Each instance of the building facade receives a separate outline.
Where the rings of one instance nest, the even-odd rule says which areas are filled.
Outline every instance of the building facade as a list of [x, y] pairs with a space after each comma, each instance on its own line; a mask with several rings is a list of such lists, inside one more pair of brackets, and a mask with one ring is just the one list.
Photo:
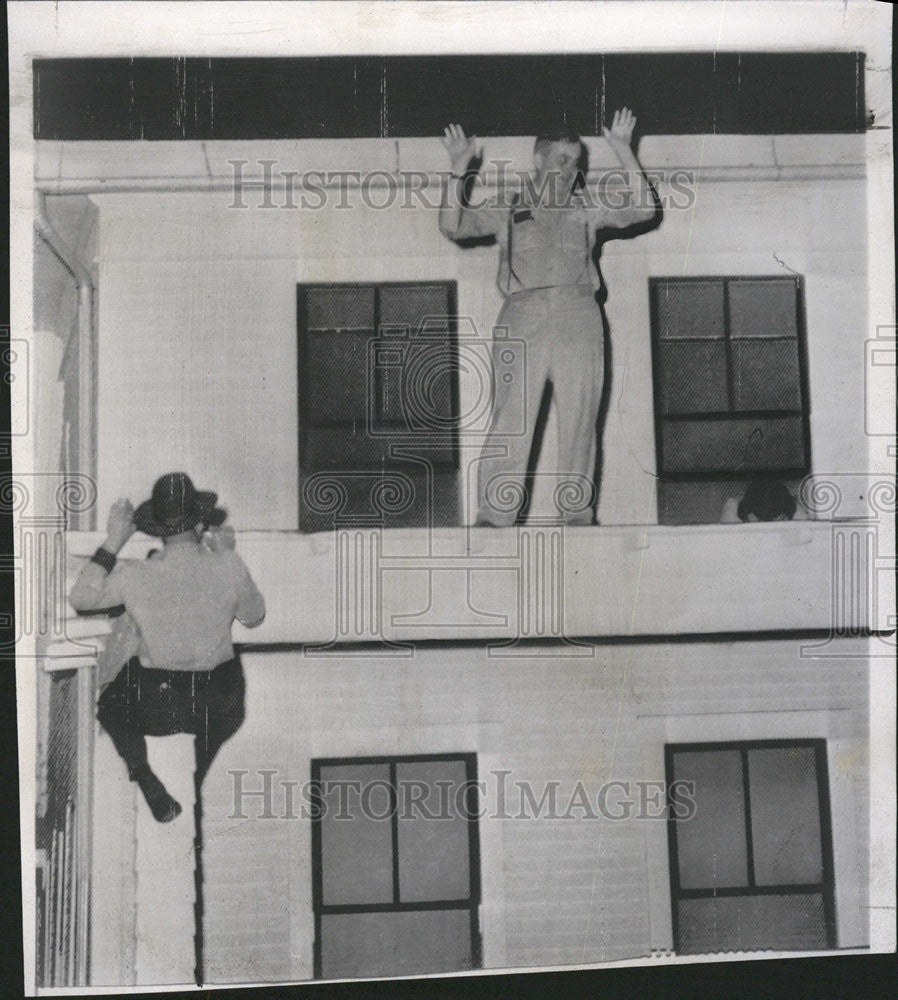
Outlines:
[[[44, 747], [65, 703], [82, 747], [74, 868], [91, 960], [80, 969], [96, 986], [182, 982], [235, 983], [590, 964], [654, 956], [861, 949], [869, 943], [870, 689], [886, 667], [891, 491], [872, 472], [863, 412], [868, 266], [864, 136], [730, 136], [646, 137], [638, 151], [665, 209], [656, 231], [603, 244], [599, 259], [611, 345], [597, 527], [563, 529], [550, 520], [555, 419], [549, 409], [528, 522], [496, 533], [472, 530], [474, 473], [488, 413], [491, 337], [499, 304], [493, 247], [460, 248], [439, 236], [435, 208], [442, 151], [435, 139], [228, 143], [39, 143], [36, 173], [50, 227], [89, 277], [89, 309], [45, 236], [36, 249], [37, 353], [45, 467], [95, 476], [98, 518], [119, 494], [142, 500], [158, 474], [180, 466], [219, 492], [270, 612], [260, 630], [236, 632], [247, 676], [247, 721], [221, 752], [203, 790], [201, 867], [180, 861], [193, 843], [192, 809], [164, 830], [145, 815], [107, 738], [88, 712], [94, 644], [106, 625], [66, 619], [44, 644]], [[364, 406], [389, 383], [374, 348], [388, 346], [400, 360], [399, 404], [423, 321], [437, 318], [442, 348], [424, 366], [445, 380], [427, 400], [450, 416], [448, 438], [413, 428], [404, 409], [381, 444]], [[811, 516], [782, 524], [720, 524], [717, 513], [751, 475], [781, 475], [800, 494]], [[67, 580], [101, 538], [87, 508], [64, 540]], [[190, 763], [189, 740], [153, 740], [154, 764], [167, 782]], [[495, 140], [488, 154], [526, 167], [529, 140]], [[64, 984], [66, 948], [48, 943], [44, 984]], [[310, 169], [369, 178], [301, 187], [294, 180]], [[47, 834], [45, 881], [60, 870], [63, 833]], [[370, 489], [390, 474], [395, 491], [379, 505]], [[588, 140], [596, 173], [605, 166], [599, 141]], [[134, 539], [122, 556], [141, 559], [149, 545]], [[62, 904], [48, 893], [45, 925]]]

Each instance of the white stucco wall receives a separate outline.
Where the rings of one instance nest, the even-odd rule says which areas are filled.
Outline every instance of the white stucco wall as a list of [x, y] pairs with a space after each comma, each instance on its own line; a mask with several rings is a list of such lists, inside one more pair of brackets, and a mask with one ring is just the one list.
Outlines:
[[[310, 976], [312, 948], [308, 825], [296, 822], [233, 823], [228, 769], [275, 767], [289, 779], [305, 779], [312, 756], [476, 751], [482, 772], [509, 767], [525, 781], [663, 777], [657, 766], [665, 740], [810, 737], [829, 740], [840, 946], [865, 944], [867, 699], [863, 648], [805, 659], [791, 642], [746, 642], [596, 647], [591, 658], [495, 659], [480, 646], [418, 648], [412, 658], [393, 660], [351, 656], [317, 659], [283, 651], [247, 654], [248, 721], [224, 750], [207, 784], [207, 956], [209, 981], [277, 980]], [[438, 235], [435, 211], [360, 205], [319, 211], [260, 208], [258, 193], [240, 210], [227, 190], [204, 193], [107, 193], [93, 196], [100, 211], [98, 449], [100, 511], [121, 494], [139, 502], [162, 471], [186, 467], [200, 487], [216, 488], [241, 530], [241, 550], [269, 598], [270, 619], [256, 637], [265, 643], [334, 637], [333, 537], [284, 537], [297, 523], [296, 284], [303, 281], [456, 280], [459, 310], [483, 335], [499, 311], [494, 248], [462, 250]], [[640, 525], [655, 518], [648, 278], [661, 276], [801, 273], [805, 277], [813, 468], [822, 475], [862, 473], [868, 468], [862, 409], [864, 341], [868, 338], [864, 181], [859, 178], [760, 180], [743, 171], [741, 180], [699, 179], [692, 205], [667, 211], [662, 228], [648, 236], [607, 244], [602, 262], [615, 355], [600, 518], [605, 525]], [[825, 628], [831, 623], [828, 524], [763, 527], [586, 531], [595, 540], [575, 547], [585, 571], [564, 594], [577, 634], [668, 633], [714, 629]], [[583, 820], [558, 829], [506, 821], [481, 825], [485, 965], [548, 965], [631, 957], [671, 946], [665, 845], [642, 823], [597, 824]], [[394, 145], [361, 140], [330, 151], [334, 169], [356, 163], [396, 169]], [[770, 585], [742, 571], [774, 552], [785, 568]], [[424, 590], [398, 585], [395, 612], [419, 612]], [[674, 163], [706, 167], [693, 139], [683, 140]], [[434, 169], [434, 139], [428, 141], [406, 165]], [[484, 594], [509, 604], [513, 597], [498, 577], [484, 582]], [[395, 555], [417, 555], [416, 539], [397, 533]], [[232, 146], [216, 154], [262, 158], [266, 150]], [[808, 600], [789, 603], [805, 580], [820, 572]], [[805, 154], [826, 161], [826, 143], [805, 141]], [[452, 556], [463, 533], [451, 532], [444, 551]], [[759, 144], [749, 143], [747, 168], [757, 166]], [[451, 586], [432, 607], [449, 609]], [[551, 421], [543, 460], [551, 462]]]
[[[419, 648], [410, 656], [389, 657], [346, 653], [322, 657], [295, 652], [247, 654], [247, 721], [222, 751], [205, 785], [206, 958], [208, 982], [267, 981], [312, 976], [311, 821], [302, 818], [300, 790], [295, 791], [294, 819], [288, 815], [281, 781], [307, 782], [312, 758], [459, 752], [478, 754], [478, 778], [486, 782], [480, 824], [484, 967], [518, 967], [588, 963], [643, 956], [672, 948], [666, 824], [658, 819], [589, 818], [576, 809], [564, 820], [522, 818], [516, 781], [529, 782], [537, 800], [550, 781], [558, 781], [557, 812], [563, 814], [577, 781], [583, 782], [593, 806], [603, 781], [664, 781], [664, 743], [791, 738], [827, 739], [839, 947], [861, 947], [867, 942], [867, 674], [863, 643], [841, 641], [811, 657], [795, 642], [593, 646], [584, 657], [542, 646], [536, 658], [490, 656], [478, 646]], [[262, 799], [245, 795], [235, 809], [236, 769], [244, 790], [262, 789], [261, 769], [273, 770], [273, 818], [262, 818]], [[496, 818], [500, 783], [507, 791], [505, 810], [512, 818]], [[607, 801], [615, 806], [622, 793], [616, 789]]]
[[[495, 286], [496, 248], [460, 249], [437, 232], [435, 210], [422, 207], [426, 195], [404, 196], [374, 189], [329, 193], [327, 208], [284, 208], [285, 192], [276, 190], [266, 208], [262, 191], [191, 193], [96, 194], [100, 211], [99, 478], [101, 510], [120, 493], [140, 499], [161, 471], [186, 466], [198, 482], [217, 488], [240, 528], [294, 529], [297, 522], [297, 417], [295, 284], [302, 281], [456, 280], [459, 311], [483, 337], [490, 331], [501, 301]], [[647, 168], [683, 166], [693, 172], [691, 199], [661, 183], [659, 193], [669, 202], [661, 227], [650, 235], [607, 243], [603, 256], [614, 357], [611, 406], [604, 433], [605, 467], [599, 515], [602, 524], [639, 524], [656, 519], [648, 287], [650, 276], [802, 274], [805, 279], [813, 470], [821, 474], [863, 471], [868, 465], [862, 415], [864, 342], [868, 337], [865, 185], [862, 177], [863, 137], [718, 137], [646, 138], [640, 151]], [[244, 158], [243, 177], [261, 177], [260, 159], [275, 159], [274, 170], [434, 170], [442, 168], [442, 151], [434, 139], [290, 143], [206, 144], [211, 169], [224, 179], [233, 174], [232, 159]], [[172, 144], [165, 156], [153, 151], [147, 167], [123, 143], [105, 168], [114, 175], [176, 176], [194, 171], [198, 144]], [[67, 143], [67, 173], [95, 174], [107, 153]], [[495, 140], [486, 153], [527, 168], [527, 140]], [[554, 421], [550, 418], [541, 461], [552, 463]], [[463, 456], [463, 468], [477, 456], [480, 438], [473, 437]], [[462, 411], [476, 388], [462, 380]], [[764, 171], [792, 179], [751, 180]], [[725, 180], [726, 171], [739, 168], [743, 180]], [[595, 165], [608, 165], [596, 141]], [[803, 163], [812, 167], [812, 179], [800, 180]]]

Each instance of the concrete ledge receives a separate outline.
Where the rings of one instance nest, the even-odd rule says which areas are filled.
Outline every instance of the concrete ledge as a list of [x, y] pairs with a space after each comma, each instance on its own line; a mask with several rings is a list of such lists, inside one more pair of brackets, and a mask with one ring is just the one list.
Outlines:
[[155, 177], [160, 178], [209, 176], [201, 142], [185, 141], [148, 142], [134, 141], [65, 142], [57, 141], [37, 141], [35, 145], [35, 175], [37, 179], [79, 179], [101, 177], [117, 177], [128, 178]]
[[[235, 642], [268, 644], [472, 639], [486, 642], [584, 636], [607, 637], [830, 629], [837, 597], [845, 627], [876, 628], [866, 602], [833, 593], [834, 531], [863, 531], [863, 526], [822, 522], [791, 522], [776, 524], [575, 528], [392, 530], [353, 529], [307, 536], [291, 532], [251, 532], [238, 535], [238, 550], [266, 598], [269, 614], [258, 629], [234, 628]], [[98, 535], [69, 536], [72, 574], [97, 543]], [[142, 559], [150, 541], [131, 541], [122, 557]]]
[[824, 163], [835, 166], [843, 166], [851, 164], [864, 164], [866, 159], [866, 136], [862, 134], [840, 135], [827, 135], [782, 135], [773, 137], [773, 147], [777, 164], [784, 166], [801, 166]]
[[399, 165], [399, 140], [374, 138], [344, 140], [334, 139], [262, 141], [231, 141], [215, 140], [201, 143], [208, 166], [208, 171], [212, 176], [233, 177], [236, 168], [228, 160], [247, 160], [246, 175], [258, 177], [263, 173], [262, 160], [275, 160], [271, 168], [277, 178], [283, 171], [295, 171], [301, 174], [311, 171], [334, 172], [353, 170], [396, 172]]
[[681, 136], [645, 136], [639, 144], [638, 155], [645, 168], [672, 169], [688, 167], [774, 167], [776, 163], [773, 153], [773, 140], [770, 136], [716, 135], [685, 135]]
[[[301, 175], [311, 171], [330, 173], [349, 171], [397, 178], [401, 172], [421, 172], [434, 176], [448, 169], [448, 160], [438, 136], [431, 137], [391, 139], [171, 142], [70, 142], [40, 141], [36, 143], [35, 178], [41, 187], [59, 193], [72, 190], [110, 190], [128, 181], [136, 187], [155, 183], [160, 190], [192, 184], [194, 190], [232, 186], [237, 168], [229, 160], [244, 160], [244, 183], [265, 184], [265, 170], [271, 171], [275, 185], [284, 186], [284, 172]], [[643, 136], [637, 152], [646, 170], [696, 169], [725, 170], [802, 167], [806, 169], [859, 168], [865, 163], [865, 136], [859, 135], [746, 136], [736, 135]], [[495, 163], [502, 161], [510, 173], [530, 170], [532, 163], [532, 137], [498, 137], [484, 139], [484, 176], [488, 179], [496, 174]], [[590, 172], [617, 168], [618, 160], [602, 137], [583, 137], [590, 152]], [[274, 162], [268, 168], [261, 165], [265, 160]]]

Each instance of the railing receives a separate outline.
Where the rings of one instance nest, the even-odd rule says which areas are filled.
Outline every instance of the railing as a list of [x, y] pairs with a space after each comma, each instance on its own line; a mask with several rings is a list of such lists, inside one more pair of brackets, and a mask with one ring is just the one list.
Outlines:
[[[62, 670], [54, 669], [48, 684], [49, 704], [48, 731], [43, 742], [46, 758], [41, 763], [46, 775], [46, 794], [41, 796], [37, 824], [37, 984], [44, 987], [86, 986], [89, 982], [90, 955], [91, 835], [93, 725], [93, 674], [92, 669], [68, 667]], [[55, 666], [64, 661], [47, 661]]]

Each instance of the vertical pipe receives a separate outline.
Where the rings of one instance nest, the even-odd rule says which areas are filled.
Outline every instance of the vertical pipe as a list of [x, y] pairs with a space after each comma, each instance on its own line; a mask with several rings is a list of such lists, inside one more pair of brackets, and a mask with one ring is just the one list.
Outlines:
[[77, 886], [75, 866], [75, 848], [77, 837], [75, 802], [70, 798], [66, 806], [65, 824], [66, 828], [66, 852], [65, 867], [66, 907], [63, 915], [64, 923], [64, 986], [73, 986], [76, 901], [76, 892]]
[[[37, 214], [35, 225], [39, 234], [74, 278], [78, 291], [77, 349], [79, 380], [78, 416], [79, 422], [78, 449], [78, 471], [94, 480], [96, 472], [96, 436], [94, 416], [96, 409], [96, 367], [93, 304], [94, 290], [92, 277], [89, 270], [59, 235], [48, 216], [45, 191], [37, 191]], [[95, 530], [96, 510], [90, 510], [75, 513], [73, 527], [79, 530]]]
[[51, 833], [51, 840], [48, 853], [47, 876], [47, 882], [45, 892], [45, 906], [44, 953], [45, 986], [55, 985], [54, 977], [55, 973], [54, 955], [55, 941], [56, 898], [57, 884], [57, 831], [54, 826]]
[[56, 903], [54, 923], [54, 972], [53, 985], [63, 985], [64, 973], [64, 958], [62, 946], [65, 902], [65, 873], [64, 869], [65, 849], [67, 831], [63, 813], [63, 825], [57, 830], [56, 853], [56, 865], [57, 869], [56, 884]]
[[[59, 919], [65, 921], [65, 983], [87, 985], [89, 976], [88, 957], [90, 914], [90, 889], [93, 745], [93, 672], [81, 669], [77, 677], [77, 708], [75, 802], [67, 803], [63, 827], [64, 849], [59, 860], [65, 868], [58, 870], [55, 854], [51, 868], [59, 905], [53, 924], [56, 954], [61, 943]], [[94, 317], [94, 287], [90, 271], [59, 235], [47, 214], [46, 193], [38, 191], [36, 225], [37, 232], [73, 277], [77, 285], [78, 429], [77, 472], [96, 482], [96, 343]], [[96, 509], [73, 512], [72, 527], [81, 530], [93, 530], [96, 525]], [[57, 984], [58, 968], [51, 981]]]
[[[93, 283], [78, 281], [78, 376], [79, 380], [78, 399], [79, 426], [78, 445], [78, 468], [80, 473], [89, 477], [92, 483], [96, 481], [96, 366], [93, 312]], [[77, 512], [80, 530], [96, 530], [97, 514], [95, 506], [89, 506], [86, 510]]]
[[194, 879], [195, 891], [194, 914], [194, 957], [195, 961], [194, 976], [196, 986], [200, 988], [204, 985], [205, 973], [204, 949], [205, 939], [204, 932], [205, 928], [204, 887], [202, 777], [195, 772], [194, 779], [195, 788], [194, 805]]
[[48, 872], [45, 849], [38, 849], [36, 853], [37, 857], [35, 903], [36, 901], [35, 942], [35, 982], [38, 987], [47, 986], [46, 966], [44, 960], [46, 945], [46, 882]]
[[89, 985], [89, 980], [90, 900], [91, 890], [93, 793], [94, 707], [95, 695], [95, 677], [93, 669], [81, 668], [77, 675], [78, 692], [77, 775], [77, 794], [78, 808], [76, 815], [77, 843], [78, 847], [75, 874], [77, 881], [77, 898], [75, 952], [77, 959], [74, 985]]

